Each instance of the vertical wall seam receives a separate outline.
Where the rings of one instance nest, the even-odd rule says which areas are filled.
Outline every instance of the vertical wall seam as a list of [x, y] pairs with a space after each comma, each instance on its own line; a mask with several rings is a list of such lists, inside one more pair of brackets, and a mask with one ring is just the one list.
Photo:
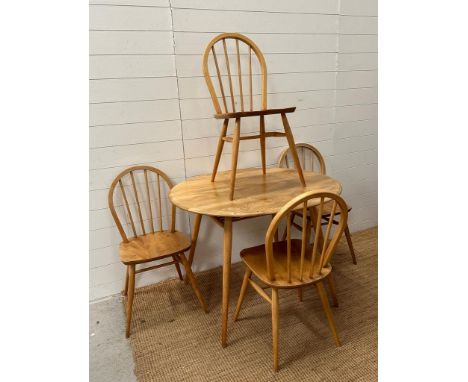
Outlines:
[[[337, 26], [337, 32], [336, 37], [337, 35], [336, 50], [337, 52], [335, 56], [335, 79], [334, 83], [333, 102], [333, 123], [336, 124], [337, 106], [337, 85], [339, 69], [339, 65], [340, 43], [340, 26], [341, 4], [341, 0], [338, 0], [338, 8], [337, 23], [336, 28]], [[333, 146], [332, 155], [335, 155], [335, 130], [333, 132], [332, 140]], [[334, 125], [333, 129], [335, 129]]]
[[[180, 93], [179, 78], [177, 68], [177, 62], [176, 45], [174, 31], [174, 20], [172, 4], [171, 0], [169, 0], [169, 7], [171, 18], [171, 30], [173, 47], [175, 72], [177, 90], [177, 94], [179, 110], [179, 115], [181, 136], [183, 152], [184, 175], [185, 181], [187, 178], [186, 157], [185, 150], [185, 146], [183, 129], [181, 111], [181, 100]], [[192, 227], [191, 216], [187, 213], [189, 225], [189, 230], [191, 236], [192, 234]]]
[[169, 0], [169, 7], [171, 18], [171, 29], [174, 58], [175, 73], [177, 90], [177, 95], [179, 110], [179, 115], [181, 134], [184, 162], [184, 176], [187, 180], [186, 165], [186, 161], [184, 141], [184, 137], [182, 124], [181, 111], [181, 102], [180, 93], [179, 78], [177, 68], [177, 64], [176, 45], [174, 33], [174, 21], [172, 5], [171, 0]]

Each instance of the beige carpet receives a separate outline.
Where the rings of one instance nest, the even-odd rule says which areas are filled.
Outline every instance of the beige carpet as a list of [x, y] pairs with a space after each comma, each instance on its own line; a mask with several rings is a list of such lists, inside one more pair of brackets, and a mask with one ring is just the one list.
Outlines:
[[136, 366], [135, 372], [139, 381], [377, 381], [377, 228], [353, 234], [358, 266], [353, 265], [344, 240], [340, 245], [333, 261], [340, 307], [332, 308], [343, 345], [339, 349], [335, 345], [315, 288], [311, 287], [304, 291], [304, 301], [299, 303], [296, 290], [280, 292], [280, 370], [277, 374], [272, 371], [271, 327], [270, 306], [250, 288], [237, 322], [233, 323], [231, 319], [243, 275], [243, 264], [234, 264], [232, 271], [232, 292], [229, 327], [229, 346], [223, 350], [220, 343], [221, 268], [198, 274], [199, 283], [210, 308], [210, 314], [203, 313], [191, 289], [179, 280], [172, 280], [156, 285], [138, 289], [135, 296], [131, 340]]

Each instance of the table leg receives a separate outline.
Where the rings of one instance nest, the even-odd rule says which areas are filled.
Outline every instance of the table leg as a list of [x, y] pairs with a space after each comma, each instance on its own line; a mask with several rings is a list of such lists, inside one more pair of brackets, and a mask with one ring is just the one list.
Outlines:
[[200, 214], [195, 214], [194, 227], [193, 226], [192, 239], [192, 243], [189, 254], [189, 258], [188, 260], [190, 265], [192, 265], [196, 247], [200, 226], [201, 221], [202, 219], [202, 215]]
[[227, 332], [228, 318], [229, 308], [230, 286], [231, 255], [232, 251], [232, 218], [227, 216], [224, 220], [224, 249], [223, 272], [222, 309], [222, 324], [221, 339], [222, 347], [227, 347]]
[[[193, 227], [191, 244], [188, 261], [189, 265], [192, 266], [196, 248], [200, 225], [202, 219], [202, 215], [200, 214], [195, 214], [194, 227]], [[185, 278], [185, 283], [188, 284], [188, 279], [187, 274]]]

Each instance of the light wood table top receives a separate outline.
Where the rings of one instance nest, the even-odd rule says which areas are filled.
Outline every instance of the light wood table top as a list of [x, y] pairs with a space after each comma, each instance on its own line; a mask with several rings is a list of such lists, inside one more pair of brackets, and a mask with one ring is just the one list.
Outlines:
[[333, 178], [313, 172], [304, 172], [306, 187], [302, 186], [294, 169], [278, 168], [267, 168], [266, 176], [262, 174], [262, 169], [247, 169], [239, 170], [236, 178], [235, 195], [234, 201], [229, 200], [230, 180], [230, 171], [219, 172], [215, 182], [211, 182], [211, 175], [203, 175], [192, 178], [173, 187], [169, 195], [170, 200], [179, 208], [198, 214], [221, 217], [244, 217], [274, 214], [285, 204], [294, 197], [306, 191], [326, 191], [340, 194], [342, 189], [341, 184]]

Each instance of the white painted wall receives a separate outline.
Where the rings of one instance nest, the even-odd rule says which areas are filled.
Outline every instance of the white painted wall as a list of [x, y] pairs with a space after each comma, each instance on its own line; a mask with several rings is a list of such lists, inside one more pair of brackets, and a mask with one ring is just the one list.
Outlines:
[[[176, 183], [194, 175], [210, 172], [220, 123], [212, 118], [213, 111], [201, 70], [201, 55], [207, 43], [218, 33], [232, 31], [246, 34], [256, 42], [265, 54], [269, 71], [269, 106], [297, 106], [297, 111], [291, 115], [290, 121], [296, 141], [310, 143], [320, 148], [326, 159], [329, 173], [342, 181], [346, 200], [354, 206], [349, 226], [353, 232], [377, 224], [377, 0], [291, 0], [287, 2], [260, 0], [239, 0], [235, 2], [212, 0], [157, 0], [91, 0], [90, 7], [90, 300], [120, 292], [125, 268], [118, 262], [118, 245], [120, 238], [107, 207], [107, 190], [114, 176], [128, 165], [151, 164], [165, 171]], [[194, 268], [198, 271], [220, 265], [222, 258], [222, 231], [206, 218], [202, 224]], [[240, 248], [261, 242], [269, 219], [261, 218], [234, 224], [233, 261], [237, 261]], [[261, 166], [258, 142], [246, 141], [241, 144], [240, 167]], [[137, 281], [137, 287], [176, 275], [172, 269], [143, 273]], [[267, 162], [274, 165], [280, 152], [287, 144], [280, 138], [268, 140]], [[190, 234], [188, 213], [179, 212], [178, 228]], [[230, 155], [224, 155], [220, 169], [228, 169]]]

